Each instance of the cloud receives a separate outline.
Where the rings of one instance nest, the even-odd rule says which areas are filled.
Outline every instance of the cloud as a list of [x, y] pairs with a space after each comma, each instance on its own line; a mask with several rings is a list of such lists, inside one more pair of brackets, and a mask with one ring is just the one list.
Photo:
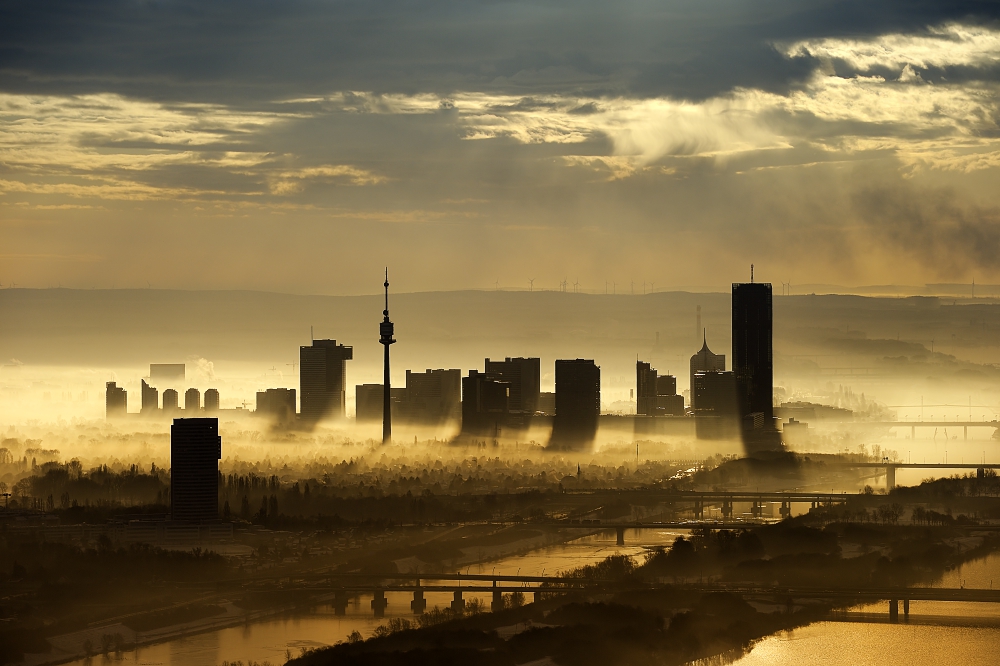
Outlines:
[[940, 68], [958, 66], [989, 68], [1000, 64], [1000, 32], [991, 27], [951, 23], [928, 28], [924, 34], [906, 34], [900, 33], [879, 35], [877, 39], [856, 39], [828, 38], [798, 41], [782, 49], [788, 57], [795, 57], [807, 55], [822, 61], [841, 61], [857, 72], [868, 72], [878, 69], [908, 70], [912, 77], [915, 68], [926, 69], [932, 67]]

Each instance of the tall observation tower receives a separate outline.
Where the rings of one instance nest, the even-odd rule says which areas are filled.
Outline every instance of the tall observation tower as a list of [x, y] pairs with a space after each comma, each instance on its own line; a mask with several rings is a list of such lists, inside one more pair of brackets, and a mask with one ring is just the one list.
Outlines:
[[380, 325], [380, 342], [384, 347], [384, 375], [383, 398], [383, 444], [391, 443], [391, 410], [390, 363], [389, 346], [397, 341], [393, 340], [394, 326], [389, 318], [388, 303], [388, 291], [389, 285], [386, 267], [386, 276], [384, 284], [385, 290], [385, 308], [383, 312], [384, 318]]

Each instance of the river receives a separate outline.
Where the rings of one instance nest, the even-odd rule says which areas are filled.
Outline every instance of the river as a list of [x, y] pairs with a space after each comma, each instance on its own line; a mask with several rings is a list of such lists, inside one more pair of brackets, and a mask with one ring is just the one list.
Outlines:
[[[996, 646], [1000, 645], [1000, 608], [989, 605], [915, 602], [911, 604], [911, 624], [886, 624], [876, 617], [874, 622], [823, 622], [762, 639], [744, 656], [731, 662], [740, 666], [808, 664], [955, 663], [972, 664], [996, 664]], [[115, 664], [143, 666], [217, 666], [227, 661], [284, 663], [287, 655], [297, 655], [304, 649], [335, 643], [357, 630], [367, 637], [383, 620], [373, 619], [367, 596], [352, 598], [346, 615], [337, 616], [329, 606], [278, 618], [191, 636], [141, 648], [112, 659]], [[626, 547], [615, 546], [615, 532], [597, 534], [467, 569], [473, 573], [522, 574], [550, 574], [597, 562], [616, 552], [641, 557], [646, 547], [670, 544], [683, 530], [626, 532]], [[1000, 583], [1000, 552], [948, 571], [937, 586], [987, 588]], [[390, 592], [386, 617], [413, 618], [409, 610], [410, 594]], [[920, 618], [948, 616], [959, 626], [937, 626], [920, 624]], [[427, 594], [428, 607], [449, 605], [450, 594]], [[872, 605], [854, 610], [887, 616], [887, 607]], [[79, 666], [89, 665], [83, 660], [73, 663]]]

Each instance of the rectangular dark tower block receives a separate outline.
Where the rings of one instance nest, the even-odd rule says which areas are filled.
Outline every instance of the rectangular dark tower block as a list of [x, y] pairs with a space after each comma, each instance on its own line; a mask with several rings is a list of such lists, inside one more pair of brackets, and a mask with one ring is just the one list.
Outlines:
[[217, 418], [175, 418], [171, 427], [170, 488], [171, 519], [175, 521], [198, 522], [218, 520], [218, 462], [221, 458], [221, 441]]
[[555, 365], [556, 402], [552, 433], [549, 446], [554, 448], [585, 449], [591, 445], [596, 435], [600, 410], [600, 367], [595, 364], [593, 360], [576, 359], [572, 360], [556, 360]]
[[303, 421], [314, 423], [326, 418], [343, 418], [346, 412], [346, 361], [353, 359], [353, 347], [338, 345], [336, 340], [314, 340], [311, 346], [300, 346], [300, 413]]

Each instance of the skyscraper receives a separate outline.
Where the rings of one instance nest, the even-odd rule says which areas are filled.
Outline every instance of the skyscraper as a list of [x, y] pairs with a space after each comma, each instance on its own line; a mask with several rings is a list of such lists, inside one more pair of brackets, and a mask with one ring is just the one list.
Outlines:
[[698, 406], [696, 402], [695, 377], [696, 373], [703, 372], [725, 372], [725, 355], [718, 354], [714, 354], [707, 345], [707, 333], [703, 331], [703, 347], [695, 354], [690, 358], [690, 383], [691, 405], [692, 409], [697, 410]]
[[676, 378], [672, 375], [659, 375], [657, 370], [648, 363], [637, 361], [636, 366], [636, 395], [637, 415], [644, 416], [684, 416], [684, 402], [683, 397], [676, 394]]
[[[275, 422], [284, 424], [294, 422], [296, 415], [296, 390], [285, 388], [272, 388], [256, 393], [256, 414], [271, 418]], [[206, 411], [207, 407], [207, 391], [206, 393]]]
[[170, 488], [171, 520], [195, 522], [218, 519], [218, 462], [221, 458], [221, 442], [217, 418], [175, 418], [171, 427]]
[[313, 340], [312, 345], [300, 347], [300, 412], [302, 421], [313, 424], [325, 418], [346, 416], [346, 361], [353, 359], [353, 347], [338, 345], [336, 340]]
[[389, 318], [388, 301], [388, 291], [389, 285], [386, 268], [384, 287], [385, 291], [385, 308], [383, 312], [384, 318], [380, 325], [380, 342], [384, 347], [384, 367], [383, 412], [382, 416], [383, 422], [383, 444], [391, 443], [391, 416], [392, 412], [391, 403], [390, 350], [390, 345], [396, 342], [393, 336], [395, 327]]
[[651, 363], [636, 361], [636, 413], [639, 415], [655, 415], [657, 404], [657, 371], [651, 367]]
[[556, 360], [555, 367], [556, 402], [552, 434], [548, 446], [556, 448], [586, 448], [591, 444], [596, 435], [600, 410], [600, 367], [595, 364], [593, 360], [577, 359], [573, 360]]
[[159, 395], [157, 389], [148, 385], [145, 380], [141, 380], [141, 413], [146, 414], [151, 414], [156, 412], [159, 407]]
[[204, 409], [206, 413], [210, 413], [217, 412], [220, 407], [220, 399], [219, 390], [212, 388], [205, 390], [204, 397]]
[[127, 393], [125, 389], [117, 386], [116, 382], [106, 382], [106, 418], [109, 420], [116, 418], [124, 417], [127, 412]]
[[195, 388], [189, 388], [185, 393], [185, 400], [184, 407], [185, 411], [201, 411], [201, 395], [199, 390]]
[[461, 408], [461, 369], [427, 369], [424, 373], [406, 370], [406, 385], [400, 407], [405, 418], [416, 422], [429, 423], [440, 423], [450, 419], [455, 419], [459, 416]]
[[738, 438], [740, 434], [739, 404], [734, 373], [723, 371], [698, 371], [693, 374], [691, 394], [696, 431], [698, 439], [723, 439]]
[[776, 432], [773, 420], [772, 306], [772, 288], [769, 283], [734, 283], [732, 287], [732, 321], [733, 369], [736, 381], [744, 441], [751, 448], [750, 438], [754, 440], [754, 447], [769, 447], [773, 443], [770, 434]]
[[462, 435], [496, 437], [500, 435], [508, 423], [510, 383], [490, 374], [473, 369], [469, 371], [469, 375], [462, 379]]
[[178, 409], [179, 402], [178, 401], [179, 396], [177, 391], [173, 389], [167, 389], [163, 391], [162, 400], [162, 408], [165, 413], [175, 411]]
[[492, 375], [510, 384], [509, 408], [510, 412], [518, 412], [530, 415], [537, 411], [538, 398], [540, 391], [540, 358], [512, 358], [508, 357], [503, 361], [495, 361], [485, 358], [485, 373]]

